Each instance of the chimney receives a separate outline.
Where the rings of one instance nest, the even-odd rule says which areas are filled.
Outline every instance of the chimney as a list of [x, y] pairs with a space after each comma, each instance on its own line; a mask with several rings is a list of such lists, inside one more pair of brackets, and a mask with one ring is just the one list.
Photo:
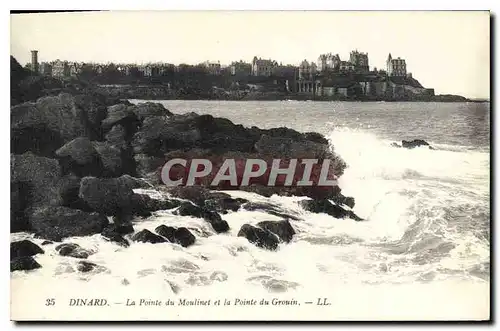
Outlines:
[[32, 71], [36, 74], [38, 74], [39, 70], [38, 61], [38, 51], [36, 50], [32, 50], [31, 53], [31, 67]]

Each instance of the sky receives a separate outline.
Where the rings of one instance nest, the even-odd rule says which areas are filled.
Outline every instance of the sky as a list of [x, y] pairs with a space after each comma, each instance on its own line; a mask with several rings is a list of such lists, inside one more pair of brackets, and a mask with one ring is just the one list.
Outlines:
[[408, 71], [426, 87], [435, 89], [436, 94], [457, 94], [472, 98], [489, 98], [490, 88], [490, 12], [474, 11], [367, 12], [343, 11], [113, 11], [99, 12], [25, 14], [11, 15], [11, 53], [22, 65], [30, 61], [30, 49], [39, 50], [39, 62], [60, 59], [69, 61], [139, 63], [158, 62], [196, 64], [208, 60], [228, 64], [237, 60], [251, 61], [254, 56], [273, 59], [284, 64], [298, 65], [304, 59], [316, 62], [320, 54], [331, 52], [340, 55], [342, 60], [348, 60], [350, 51], [355, 50], [368, 53], [370, 68], [385, 69], [388, 54], [405, 59]]

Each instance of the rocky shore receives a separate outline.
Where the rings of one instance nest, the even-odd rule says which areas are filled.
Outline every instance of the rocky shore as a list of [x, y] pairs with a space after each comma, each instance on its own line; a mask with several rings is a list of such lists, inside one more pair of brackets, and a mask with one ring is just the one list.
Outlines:
[[[239, 210], [259, 210], [280, 217], [281, 221], [265, 221], [256, 225], [244, 224], [238, 234], [257, 246], [271, 251], [292, 240], [296, 231], [293, 224], [298, 219], [273, 205], [254, 203], [219, 191], [228, 187], [216, 187], [212, 190], [202, 186], [168, 188], [161, 183], [160, 172], [166, 160], [175, 157], [209, 157], [220, 160], [227, 158], [257, 158], [268, 160], [278, 157], [297, 157], [330, 160], [330, 173], [338, 177], [342, 175], [347, 164], [332, 151], [328, 142], [322, 135], [313, 132], [303, 133], [287, 128], [262, 129], [237, 125], [227, 119], [193, 113], [175, 114], [159, 104], [150, 102], [137, 105], [98, 93], [86, 86], [65, 87], [59, 93], [43, 90], [29, 95], [31, 100], [14, 103], [11, 109], [11, 232], [28, 232], [45, 241], [48, 248], [42, 248], [27, 240], [11, 242], [11, 270], [28, 270], [43, 267], [35, 259], [54, 243], [57, 254], [84, 259], [93, 253], [71, 243], [60, 243], [66, 238], [99, 234], [105, 239], [125, 248], [137, 242], [157, 244], [169, 243], [187, 247], [195, 243], [195, 237], [187, 227], [175, 227], [168, 224], [135, 232], [135, 224], [159, 211], [170, 211], [173, 215], [190, 216], [205, 220], [216, 233], [225, 233], [232, 227], [221, 216]], [[240, 189], [263, 195], [303, 196], [302, 208], [313, 213], [325, 213], [337, 218], [348, 218], [357, 221], [363, 220], [353, 213], [354, 198], [342, 196], [339, 186], [316, 186], [304, 187], [268, 186], [263, 182], [256, 182]], [[100, 267], [90, 263], [83, 263], [78, 270], [84, 272]], [[140, 189], [155, 190], [158, 194], [154, 197], [140, 193]], [[12, 94], [22, 100], [27, 94]]]
[[457, 95], [430, 95], [393, 98], [377, 96], [356, 95], [346, 96], [341, 95], [329, 96], [314, 96], [311, 94], [295, 93], [282, 91], [256, 91], [219, 89], [171, 89], [164, 85], [154, 84], [142, 84], [140, 85], [99, 85], [98, 90], [102, 93], [116, 98], [127, 99], [158, 100], [215, 100], [238, 101], [281, 101], [290, 100], [303, 101], [307, 100], [322, 101], [337, 101], [376, 102], [380, 101], [391, 102], [399, 102], [403, 101], [416, 102], [488, 102], [485, 100], [473, 100]]

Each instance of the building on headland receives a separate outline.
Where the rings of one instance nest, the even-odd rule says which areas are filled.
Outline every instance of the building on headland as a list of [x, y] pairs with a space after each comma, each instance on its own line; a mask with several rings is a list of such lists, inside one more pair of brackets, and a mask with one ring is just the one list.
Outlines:
[[353, 64], [355, 71], [363, 73], [369, 72], [369, 66], [368, 53], [363, 53], [356, 50], [352, 51], [351, 51], [350, 55], [350, 59], [349, 62]]
[[220, 75], [221, 73], [221, 66], [220, 61], [216, 62], [205, 61], [202, 65], [203, 65], [207, 72], [208, 73], [211, 75]]
[[318, 90], [321, 86], [321, 82], [317, 77], [317, 65], [313, 62], [309, 63], [307, 60], [303, 60], [299, 66], [298, 71], [298, 76], [296, 80], [296, 92], [309, 94], [316, 95]]
[[40, 65], [40, 74], [46, 76], [52, 76], [52, 66], [50, 63], [46, 62], [42, 62]]
[[397, 59], [393, 59], [391, 55], [391, 53], [389, 53], [386, 63], [387, 67], [387, 75], [390, 76], [405, 76], [407, 75], [406, 68], [406, 64], [405, 60], [398, 57]]
[[338, 70], [341, 62], [340, 58], [338, 54], [333, 55], [332, 53], [329, 53], [325, 54], [321, 54], [318, 58], [318, 71], [322, 72], [328, 70]]
[[339, 71], [342, 72], [351, 72], [355, 71], [355, 67], [354, 64], [348, 61], [341, 61], [339, 67]]
[[309, 63], [307, 60], [303, 60], [299, 66], [298, 71], [298, 78], [301, 79], [313, 79], [317, 72], [317, 67], [315, 63], [313, 62]]
[[252, 74], [252, 64], [244, 62], [245, 61], [239, 60], [241, 61], [235, 62], [235, 61], [231, 63], [230, 70], [232, 76], [248, 76]]
[[334, 55], [332, 53], [329, 53], [325, 54], [321, 54], [318, 58], [317, 63], [318, 61], [317, 68], [319, 72], [323, 72], [327, 70], [334, 70], [339, 68], [341, 60], [338, 54]]
[[58, 59], [52, 63], [52, 75], [56, 77], [62, 78], [63, 77], [68, 77], [70, 74], [70, 69], [67, 61], [62, 61]]
[[253, 59], [252, 64], [252, 75], [255, 76], [267, 76], [267, 77], [271, 76], [273, 72], [273, 68], [277, 66], [278, 65], [276, 61], [269, 59], [265, 59], [257, 58], [256, 55]]
[[289, 79], [294, 79], [297, 73], [297, 67], [292, 65], [285, 65], [279, 64], [281, 65], [275, 66], [272, 70], [272, 75], [276, 77], [288, 78]]
[[38, 53], [38, 50], [32, 50], [31, 53], [31, 70], [32, 70], [34, 74], [38, 74], [39, 72]]

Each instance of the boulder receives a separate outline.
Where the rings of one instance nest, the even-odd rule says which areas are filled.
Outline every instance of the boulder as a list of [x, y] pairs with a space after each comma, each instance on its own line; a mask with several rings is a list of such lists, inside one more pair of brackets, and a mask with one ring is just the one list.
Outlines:
[[103, 272], [108, 270], [104, 267], [91, 262], [85, 261], [79, 261], [76, 267], [79, 272], [86, 273], [92, 271], [99, 273], [97, 272]]
[[79, 261], [79, 262], [77, 265], [77, 270], [81, 272], [89, 272], [98, 266], [94, 263], [93, 263], [86, 261]]
[[[93, 145], [99, 157], [101, 167], [101, 171], [95, 176], [108, 178], [111, 177], [118, 177], [128, 172], [134, 174], [135, 172], [135, 164], [132, 159], [124, 159], [125, 155], [124, 151], [106, 142], [93, 142]], [[126, 164], [127, 161], [130, 164]]]
[[159, 225], [155, 230], [155, 232], [162, 236], [166, 238], [169, 242], [178, 244], [184, 247], [187, 247], [195, 243], [195, 237], [187, 228], [183, 227], [177, 228], [171, 227], [164, 225]]
[[111, 145], [116, 147], [122, 150], [126, 150], [130, 146], [127, 142], [127, 138], [125, 129], [122, 125], [118, 124], [114, 125], [111, 129], [105, 136], [106, 141]]
[[136, 132], [141, 123], [134, 111], [135, 106], [131, 105], [123, 104], [116, 104], [118, 105], [109, 106], [107, 109], [107, 116], [102, 122], [102, 128], [106, 131], [110, 130], [113, 126], [117, 125], [121, 125], [125, 130], [125, 137], [131, 137]]
[[247, 202], [247, 200], [239, 198], [233, 198], [228, 194], [222, 192], [212, 191], [210, 189], [200, 186], [186, 186], [180, 187], [173, 187], [166, 190], [171, 195], [178, 198], [189, 200], [196, 204], [217, 212], [225, 214], [229, 210], [236, 211], [240, 208], [242, 204]]
[[243, 204], [242, 208], [245, 210], [250, 211], [263, 211], [269, 214], [288, 219], [297, 220], [299, 220], [299, 217], [298, 217], [288, 214], [282, 209], [279, 206], [268, 203], [254, 202], [246, 202], [248, 203]]
[[55, 247], [55, 250], [62, 256], [67, 256], [76, 258], [85, 259], [92, 254], [92, 252], [88, 250], [84, 249], [77, 244], [73, 243], [64, 243]]
[[305, 200], [301, 201], [301, 205], [305, 210], [316, 213], [324, 213], [334, 217], [335, 218], [350, 218], [356, 221], [362, 221], [363, 219], [359, 217], [353, 212], [349, 210], [343, 208], [338, 205], [331, 202], [327, 199], [322, 199], [318, 200]]
[[175, 235], [176, 228], [174, 227], [163, 225], [161, 225], [157, 227], [156, 226], [155, 231], [156, 233], [164, 237], [170, 242], [174, 243], [175, 241]]
[[99, 154], [91, 141], [86, 137], [78, 137], [65, 144], [55, 152], [56, 156], [57, 156], [62, 167], [63, 173], [72, 173], [80, 177], [89, 175], [94, 176], [100, 176], [104, 169]]
[[151, 183], [156, 185], [161, 184], [161, 170], [164, 165], [166, 161], [165, 157], [154, 156], [150, 156], [145, 154], [135, 154], [134, 159], [136, 166], [136, 170], [137, 176], [143, 178], [147, 179]]
[[11, 151], [17, 154], [31, 151], [39, 155], [48, 156], [52, 156], [55, 151], [65, 143], [70, 141], [75, 138], [82, 136], [87, 136], [86, 118], [87, 116], [86, 112], [75, 103], [74, 97], [69, 94], [63, 93], [56, 96], [49, 96], [40, 98], [34, 103], [25, 103], [11, 107]]
[[135, 234], [132, 238], [133, 241], [139, 242], [156, 244], [159, 243], [163, 243], [167, 240], [160, 236], [153, 233], [146, 229], [143, 230]]
[[62, 201], [59, 188], [59, 181], [62, 174], [61, 169], [57, 160], [38, 156], [30, 152], [19, 155], [11, 155], [11, 183], [14, 183], [14, 194], [17, 189], [17, 196], [20, 200], [15, 208], [19, 208], [20, 205], [25, 208], [34, 207], [45, 205], [60, 205]]
[[33, 256], [37, 254], [44, 254], [44, 252], [39, 246], [28, 240], [21, 240], [23, 241], [18, 241], [10, 243], [10, 253], [11, 259], [21, 257]]
[[205, 219], [207, 221], [211, 224], [214, 230], [218, 233], [226, 232], [229, 230], [229, 226], [227, 222], [223, 220], [217, 212], [200, 207], [193, 204], [189, 202], [182, 202], [178, 210], [174, 213], [181, 216], [192, 216]]
[[143, 215], [150, 211], [168, 207], [168, 202], [158, 201], [147, 196], [134, 193], [133, 190], [140, 184], [129, 176], [122, 176], [117, 178], [104, 179], [92, 177], [84, 177], [81, 182], [79, 196], [94, 210], [107, 215]]
[[121, 221], [117, 221], [118, 216], [113, 216], [113, 221], [114, 223], [109, 225], [106, 229], [112, 230], [112, 231], [122, 235], [129, 234], [134, 232], [134, 229], [132, 223], [128, 221], [124, 221], [122, 224]]
[[255, 149], [260, 153], [266, 155], [270, 155], [274, 157], [285, 158], [299, 158], [322, 159], [330, 155], [327, 144], [321, 144], [307, 140], [299, 141], [295, 141], [289, 138], [277, 137], [272, 137], [265, 134], [260, 137], [260, 138], [255, 144]]
[[23, 257], [19, 257], [15, 258], [10, 261], [10, 268], [11, 272], [21, 270], [32, 270], [37, 269], [43, 267], [39, 264], [38, 264], [34, 258], [30, 256], [27, 256]]
[[[118, 227], [118, 228], [110, 226], [111, 227], [106, 227], [101, 234], [105, 239], [109, 241], [114, 242], [123, 247], [127, 247], [130, 245], [128, 241], [121, 235], [124, 234], [118, 231], [124, 228]], [[133, 229], [132, 227], [132, 231], [133, 233]]]
[[263, 248], [270, 250], [276, 250], [278, 246], [279, 241], [278, 237], [271, 232], [265, 229], [259, 228], [248, 224], [244, 224], [238, 233], [238, 237], [244, 237], [251, 243], [258, 247]]
[[144, 103], [140, 103], [136, 105], [133, 109], [133, 111], [136, 115], [141, 121], [148, 117], [157, 116], [173, 116], [173, 114], [160, 103], [146, 102]]
[[424, 140], [419, 139], [415, 139], [415, 140], [408, 141], [404, 140], [402, 142], [402, 147], [405, 148], [411, 149], [416, 147], [425, 146], [429, 146], [430, 148], [430, 144]]
[[21, 91], [19, 84], [20, 84], [22, 80], [30, 75], [30, 71], [22, 67], [16, 59], [12, 56], [10, 56], [10, 86], [11, 104], [14, 105], [24, 101], [26, 101], [24, 91]]
[[352, 197], [348, 197], [341, 195], [343, 194], [339, 194], [332, 197], [331, 198], [332, 201], [337, 204], [343, 204], [351, 208], [354, 208], [355, 204], [355, 199]]
[[62, 201], [61, 205], [74, 209], [79, 209], [83, 211], [90, 212], [93, 210], [88, 206], [86, 202], [79, 197], [79, 192], [80, 188], [81, 178], [73, 174], [69, 174], [62, 177], [59, 181], [59, 188], [60, 194]]
[[150, 156], [156, 156], [161, 157], [168, 151], [194, 147], [202, 138], [200, 133], [193, 123], [193, 118], [199, 116], [192, 113], [186, 114], [170, 116], [157, 116], [145, 118], [139, 131], [135, 134], [131, 143], [135, 154], [146, 154]]
[[59, 241], [64, 238], [75, 236], [87, 236], [99, 233], [108, 225], [108, 220], [104, 215], [96, 213], [88, 213], [83, 211], [60, 206], [54, 207], [37, 207], [28, 215], [30, 224], [33, 231], [41, 238], [55, 241]]
[[87, 128], [87, 136], [92, 140], [102, 140], [104, 135], [101, 126], [102, 121], [107, 117], [107, 107], [110, 103], [114, 103], [116, 101], [110, 99], [103, 95], [87, 89], [85, 89], [82, 94], [81, 91], [70, 93], [74, 96], [75, 102], [79, 107], [85, 111], [85, 125]]
[[25, 231], [30, 230], [30, 226], [28, 220], [26, 216], [25, 211], [29, 203], [30, 198], [29, 194], [31, 190], [29, 183], [16, 181], [11, 182], [11, 193], [10, 197], [11, 201], [10, 218], [10, 233]]
[[258, 223], [257, 226], [262, 228], [271, 232], [278, 236], [281, 241], [288, 243], [292, 240], [293, 236], [296, 232], [295, 231], [288, 220], [284, 220], [280, 221], [263, 221]]
[[19, 82], [19, 87], [23, 96], [22, 101], [34, 101], [44, 96], [52, 95], [57, 94], [62, 91], [63, 85], [62, 81], [58, 78], [49, 76], [41, 75], [34, 75], [32, 73]]

